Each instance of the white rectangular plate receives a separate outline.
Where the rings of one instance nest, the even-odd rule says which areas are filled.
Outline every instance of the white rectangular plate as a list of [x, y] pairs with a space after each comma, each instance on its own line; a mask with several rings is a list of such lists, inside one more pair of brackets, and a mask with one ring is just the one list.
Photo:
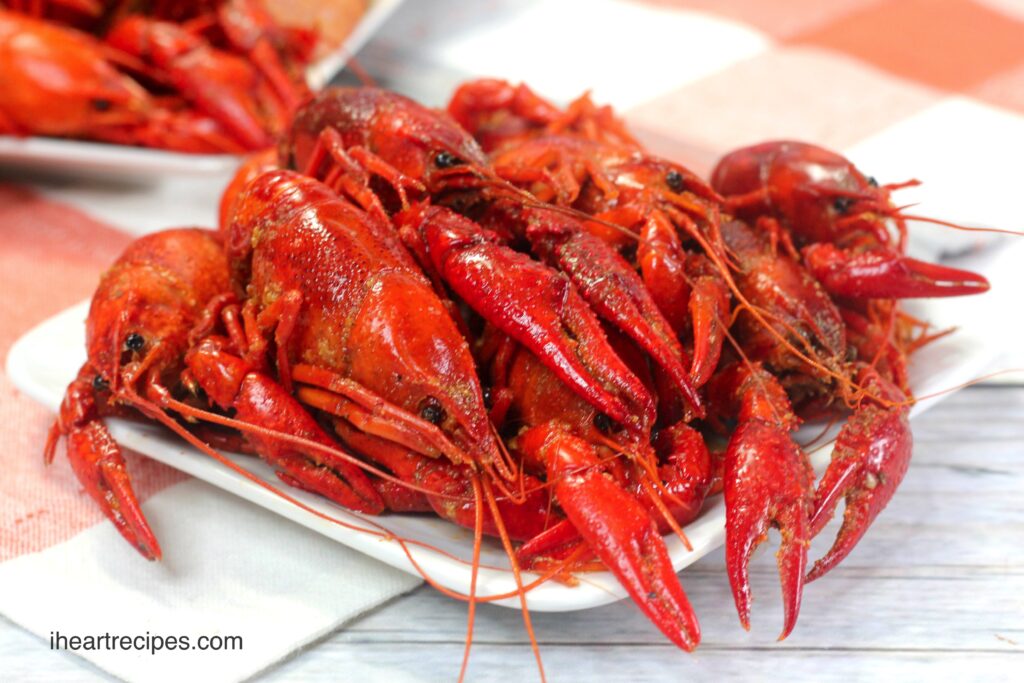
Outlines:
[[[1012, 307], [1006, 305], [1024, 281], [1019, 268], [1023, 249], [1007, 250], [968, 265], [991, 278], [994, 290], [981, 296], [916, 302], [912, 311], [940, 328], [958, 325], [958, 331], [926, 347], [913, 358], [912, 383], [918, 396], [927, 396], [975, 379], [997, 360], [1005, 345], [1002, 325]], [[418, 575], [400, 543], [328, 522], [293, 506], [186, 445], [161, 427], [111, 419], [108, 423], [115, 438], [125, 446], [213, 484], [399, 569]], [[85, 301], [40, 324], [14, 343], [7, 360], [7, 371], [15, 386], [55, 411], [67, 386], [84, 360], [84, 320], [88, 311]], [[350, 513], [315, 496], [289, 488], [289, 493], [312, 507], [358, 527], [383, 530], [412, 542], [405, 546], [422, 569], [439, 584], [466, 594], [470, 587], [473, 533], [428, 515], [389, 515], [373, 518]], [[578, 586], [572, 587], [547, 581], [529, 593], [529, 608], [540, 611], [567, 611], [599, 606], [625, 597], [625, 592], [609, 572], [584, 573]], [[719, 495], [707, 505], [700, 517], [684, 529], [694, 549], [688, 552], [677, 537], [667, 535], [666, 542], [677, 572], [724, 543], [724, 505]], [[484, 546], [478, 585], [479, 596], [503, 594], [516, 590], [507, 559], [499, 544], [490, 540]], [[236, 463], [268, 482], [281, 485], [269, 467], [253, 457], [231, 456]], [[823, 446], [811, 455], [819, 474], [827, 462], [832, 449]], [[916, 415], [949, 393], [919, 401], [913, 410]], [[497, 603], [518, 608], [518, 598], [509, 598]], [[810, 426], [803, 441], [821, 429]]]
[[[100, 174], [109, 177], [131, 177], [182, 174], [222, 175], [234, 169], [239, 162], [239, 156], [228, 154], [189, 154], [163, 150], [69, 139], [41, 137], [20, 137], [0, 135], [0, 165], [46, 171], [53, 170], [64, 176]], [[313, 90], [320, 90], [343, 68], [347, 60], [361, 48], [404, 0], [374, 0], [342, 45], [308, 67], [307, 78]]]

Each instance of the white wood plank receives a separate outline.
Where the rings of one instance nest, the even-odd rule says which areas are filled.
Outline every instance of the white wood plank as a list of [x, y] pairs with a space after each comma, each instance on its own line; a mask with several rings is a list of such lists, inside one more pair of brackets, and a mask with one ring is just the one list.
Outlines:
[[[693, 656], [663, 647], [562, 645], [545, 647], [542, 654], [548, 681], [600, 681], [633, 683], [639, 681], [759, 681], [770, 680], [830, 682], [887, 681], [916, 681], [943, 682], [1019, 680], [1019, 667], [1024, 664], [1022, 656], [973, 652], [946, 652], [893, 650], [866, 652], [860, 651], [756, 650], [743, 656], [733, 651], [703, 650]], [[456, 680], [463, 648], [452, 644], [367, 644], [342, 648], [333, 643], [320, 647], [320, 657], [297, 657], [269, 674], [267, 681], [374, 681], [407, 682]], [[539, 680], [532, 654], [526, 649], [487, 645], [473, 649], [467, 680], [501, 682]]]
[[[775, 642], [782, 621], [776, 576], [762, 573], [751, 578], [755, 599], [752, 632], [744, 633], [738, 623], [725, 576], [683, 573], [683, 582], [701, 622], [704, 637], [700, 650], [710, 648], [741, 650], [752, 647], [779, 649], [905, 649], [1015, 651], [1017, 647], [997, 636], [1024, 641], [1024, 625], [1020, 620], [1024, 574], [963, 569], [941, 575], [913, 571], [907, 576], [875, 575], [860, 572], [834, 575], [808, 586], [798, 628], [784, 643]], [[465, 629], [466, 609], [425, 587], [412, 599], [403, 600], [351, 624], [338, 639], [349, 643], [422, 643], [463, 642]], [[652, 646], [663, 644], [663, 638], [632, 604], [624, 602], [583, 612], [532, 614], [538, 639], [547, 644], [592, 644]], [[484, 605], [478, 612], [474, 642], [478, 644], [529, 644], [518, 612]]]

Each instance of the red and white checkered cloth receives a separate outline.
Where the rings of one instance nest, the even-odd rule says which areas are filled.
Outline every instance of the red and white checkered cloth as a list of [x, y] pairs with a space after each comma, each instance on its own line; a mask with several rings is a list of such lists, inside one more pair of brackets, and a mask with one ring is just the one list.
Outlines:
[[[528, 83], [541, 93], [565, 101], [590, 88], [597, 100], [617, 105], [651, 147], [704, 173], [728, 149], [766, 139], [791, 136], [838, 149], [884, 182], [920, 177], [926, 185], [906, 191], [900, 201], [922, 202], [919, 212], [973, 225], [1024, 229], [1019, 197], [1024, 146], [1024, 3], [1020, 0], [654, 0], [565, 0], [544, 3], [498, 2], [492, 14], [447, 3], [429, 12], [417, 1], [385, 29], [375, 51], [394, 51], [451, 73], [498, 76]], [[21, 395], [0, 377], [0, 611], [47, 639], [49, 631], [194, 632], [246, 633], [250, 636], [244, 656], [87, 654], [95, 663], [125, 678], [182, 677], [191, 671], [230, 680], [250, 675], [368, 606], [413, 585], [409, 579], [145, 459], [130, 456], [128, 465], [168, 557], [159, 570], [138, 560], [80, 489], [64, 461], [45, 471], [40, 453], [52, 415]], [[79, 212], [20, 189], [0, 188], [0, 355], [31, 325], [90, 294], [99, 274], [127, 242], [127, 237]], [[55, 194], [124, 227], [139, 213], [139, 195], [123, 206], [101, 200], [105, 193], [80, 188]], [[978, 238], [950, 240], [948, 231], [922, 228], [919, 247], [932, 251], [961, 248]], [[392, 80], [400, 84], [407, 63], [398, 58]], [[433, 104], [445, 102], [448, 91], [424, 95]], [[177, 222], [171, 205], [165, 203], [168, 226]], [[349, 603], [357, 592], [373, 599]]]
[[[1017, 198], [1024, 141], [1024, 7], [1022, 0], [565, 0], [529, 3], [493, 1], [472, 12], [466, 8], [446, 21], [436, 21], [428, 3], [392, 45], [454, 74], [482, 74], [526, 82], [543, 95], [565, 101], [590, 88], [597, 102], [613, 104], [653, 149], [706, 174], [723, 153], [747, 144], [781, 137], [805, 140], [841, 151], [883, 182], [919, 177], [925, 185], [898, 193], [900, 203], [920, 202], [919, 212], [953, 221], [1021, 230], [1024, 220]], [[438, 105], [450, 94], [433, 86], [446, 78], [404, 77], [405, 63], [395, 62], [390, 81]], [[918, 227], [933, 243], [946, 242], [951, 231]], [[474, 23], [489, 11], [495, 18], [481, 26]], [[427, 93], [413, 79], [431, 83]]]

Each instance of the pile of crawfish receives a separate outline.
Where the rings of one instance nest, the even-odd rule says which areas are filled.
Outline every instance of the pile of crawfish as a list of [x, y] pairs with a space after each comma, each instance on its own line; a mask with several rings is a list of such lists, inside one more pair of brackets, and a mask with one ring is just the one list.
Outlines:
[[[911, 452], [907, 358], [935, 334], [899, 308], [903, 298], [974, 294], [989, 288], [983, 276], [906, 257], [906, 217], [890, 200], [890, 191], [833, 152], [799, 142], [772, 142], [737, 150], [719, 161], [709, 184], [683, 166], [645, 151], [610, 110], [584, 96], [563, 110], [521, 86], [485, 79], [460, 86], [445, 113], [376, 88], [328, 88], [301, 107], [278, 149], [252, 157], [223, 195], [220, 230], [176, 229], [140, 238], [103, 277], [92, 302], [87, 329], [88, 360], [70, 386], [45, 452], [50, 459], [62, 434], [76, 475], [128, 541], [151, 560], [161, 553], [130, 486], [121, 454], [102, 423], [104, 416], [139, 414], [162, 423], [215, 458], [221, 447], [259, 455], [284, 481], [364, 514], [428, 512], [475, 531], [477, 561], [483, 534], [501, 539], [522, 590], [521, 569], [563, 579], [596, 567], [609, 569], [665, 637], [688, 651], [699, 643], [699, 626], [662, 540], [698, 516], [708, 496], [724, 495], [728, 575], [741, 622], [749, 625], [748, 559], [773, 526], [782, 532], [778, 561], [785, 605], [784, 637], [794, 628], [804, 583], [824, 575], [847, 556], [894, 494], [907, 469]], [[820, 482], [792, 433], [803, 420], [848, 416]], [[832, 548], [808, 570], [809, 541], [824, 528], [843, 499], [846, 513]]]
[[0, 134], [67, 137], [196, 153], [240, 153], [268, 148], [285, 132], [297, 107], [311, 95], [303, 74], [317, 41], [314, 31], [281, 26], [257, 0], [194, 0], [185, 3], [156, 0], [7, 0], [0, 7]]

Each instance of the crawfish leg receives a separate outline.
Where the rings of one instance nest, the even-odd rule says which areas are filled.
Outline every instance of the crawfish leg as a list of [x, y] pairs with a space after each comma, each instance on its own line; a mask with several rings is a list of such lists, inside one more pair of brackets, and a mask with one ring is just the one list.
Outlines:
[[685, 254], [676, 230], [661, 211], [652, 211], [642, 228], [637, 258], [643, 280], [655, 303], [679, 339], [686, 335], [687, 321], [685, 304], [691, 297], [691, 288], [685, 273]]
[[[221, 408], [233, 408], [238, 421], [254, 426], [249, 430], [243, 430], [247, 439], [259, 456], [276, 468], [284, 481], [315, 492], [350, 509], [375, 514], [384, 510], [384, 503], [354, 457], [344, 452], [303, 407], [283, 386], [264, 373], [256, 371], [244, 360], [225, 349], [221, 339], [207, 338], [191, 349], [185, 358], [192, 377]], [[319, 448], [298, 444], [282, 436], [294, 437], [317, 444]], [[152, 392], [159, 393], [161, 388], [153, 385]]]
[[744, 215], [744, 212], [755, 211], [761, 211], [770, 208], [770, 193], [767, 187], [760, 187], [745, 193], [729, 196], [725, 198], [725, 208], [727, 213], [734, 215]]
[[706, 383], [715, 369], [721, 354], [728, 313], [728, 290], [721, 278], [711, 274], [709, 264], [704, 260], [686, 256], [676, 229], [661, 210], [651, 210], [642, 229], [638, 257], [642, 278], [655, 303], [680, 340], [687, 334], [687, 326], [691, 327], [693, 339], [690, 378], [694, 386], [699, 387]]
[[213, 334], [218, 324], [223, 324], [233, 346], [239, 350], [248, 348], [249, 344], [240, 317], [240, 311], [235, 294], [229, 292], [215, 296], [206, 306], [201, 313], [189, 333], [189, 340], [190, 346]]
[[[287, 483], [312, 491], [350, 509], [371, 514], [377, 514], [384, 510], [384, 502], [363, 470], [353, 460], [326, 454], [329, 452], [296, 447], [273, 437], [249, 434], [248, 438], [266, 461], [279, 469], [278, 475]], [[304, 408], [293, 399], [281, 386], [265, 375], [251, 372], [244, 381], [235, 402], [238, 419], [260, 425], [272, 430], [314, 441], [333, 451], [341, 450], [335, 441], [329, 437]]]
[[[655, 441], [657, 451], [663, 462], [657, 469], [663, 485], [654, 489], [677, 524], [684, 525], [694, 520], [699, 514], [712, 482], [712, 467], [710, 454], [701, 434], [683, 422], [679, 422], [660, 431]], [[672, 530], [648, 496], [641, 498], [651, 514], [659, 523], [659, 532], [668, 533]]]
[[701, 387], [708, 381], [718, 365], [721, 355], [729, 318], [729, 298], [727, 286], [717, 275], [703, 275], [695, 278], [689, 302], [693, 340], [691, 375], [694, 385]]
[[315, 147], [309, 155], [303, 174], [318, 178], [337, 192], [344, 192], [365, 210], [387, 219], [387, 214], [378, 196], [370, 187], [371, 175], [377, 175], [386, 181], [396, 192], [403, 208], [409, 205], [407, 190], [423, 193], [424, 187], [419, 181], [402, 173], [379, 157], [363, 147], [355, 146], [347, 148], [340, 134], [335, 128], [328, 126], [319, 133]]
[[329, 370], [305, 364], [298, 364], [292, 367], [294, 381], [307, 386], [300, 386], [297, 392], [299, 400], [312, 406], [348, 420], [364, 431], [405, 446], [421, 454], [436, 458], [444, 455], [457, 464], [472, 462], [472, 458], [449, 440], [437, 426], [389, 402], [360, 385]]
[[289, 392], [292, 388], [292, 381], [291, 363], [289, 357], [289, 342], [302, 309], [302, 293], [296, 290], [290, 290], [283, 293], [269, 305], [254, 315], [257, 305], [255, 301], [250, 299], [247, 303], [249, 309], [246, 316], [248, 320], [247, 337], [251, 342], [246, 352], [246, 359], [252, 363], [260, 363], [266, 346], [265, 336], [259, 332], [273, 327], [276, 350], [277, 373], [280, 383]]
[[518, 548], [516, 554], [519, 561], [524, 568], [530, 569], [538, 567], [551, 558], [556, 553], [568, 548], [574, 549], [585, 544], [579, 532], [569, 519], [563, 519], [529, 539]]
[[[334, 429], [345, 442], [364, 456], [393, 472], [402, 483], [387, 482], [401, 489], [405, 484], [406, 495], [417, 493], [424, 496], [430, 508], [440, 517], [465, 528], [474, 529], [476, 524], [477, 503], [472, 486], [473, 469], [464, 465], [456, 465], [446, 460], [427, 458], [402, 446], [362, 431], [344, 420], [334, 420]], [[504, 496], [497, 500], [497, 506], [510, 537], [514, 540], [526, 540], [539, 534], [551, 523], [558, 522], [558, 517], [552, 517], [547, 489], [536, 478], [525, 475], [523, 485], [526, 492], [524, 499], [517, 501]], [[489, 509], [483, 508], [483, 533], [492, 536], [499, 536], [498, 530]]]
[[320, 179], [336, 192], [343, 192], [366, 211], [385, 218], [387, 214], [377, 195], [370, 188], [370, 177], [364, 168], [350, 156], [338, 131], [332, 127], [326, 127], [320, 133], [315, 146], [307, 161], [305, 168], [300, 170], [303, 174]]

